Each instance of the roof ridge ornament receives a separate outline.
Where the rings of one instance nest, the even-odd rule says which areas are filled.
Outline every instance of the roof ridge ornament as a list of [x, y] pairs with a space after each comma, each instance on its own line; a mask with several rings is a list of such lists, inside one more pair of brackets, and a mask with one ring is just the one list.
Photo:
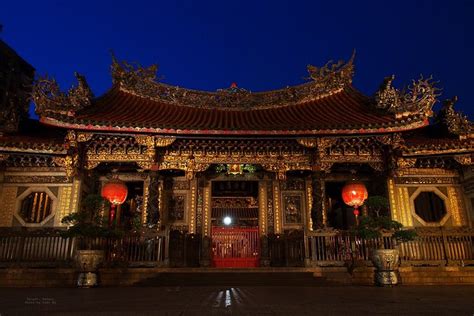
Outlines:
[[217, 93], [230, 94], [249, 94], [252, 92], [238, 86], [237, 83], [233, 82], [232, 82], [230, 86], [230, 87], [223, 89], [217, 89]]
[[415, 115], [420, 115], [430, 117], [433, 115], [432, 107], [436, 102], [440, 89], [436, 87], [437, 82], [433, 81], [432, 76], [424, 78], [421, 74], [419, 80], [412, 80], [412, 84], [402, 90], [396, 89], [392, 84], [395, 78], [395, 74], [385, 78], [379, 89], [375, 94], [375, 107], [392, 113], [398, 118]]
[[170, 104], [192, 107], [227, 110], [245, 110], [283, 107], [288, 105], [309, 102], [340, 92], [346, 86], [351, 84], [354, 67], [353, 64], [355, 52], [347, 63], [341, 62], [334, 64], [330, 62], [323, 67], [319, 68], [312, 66], [308, 68], [314, 81], [296, 86], [270, 91], [253, 93], [235, 86], [213, 92], [193, 90], [170, 85], [159, 82], [161, 78], [156, 78], [157, 66], [143, 67], [136, 63], [118, 62], [113, 53], [111, 69], [113, 84], [121, 90], [135, 95]]
[[334, 88], [341, 88], [348, 84], [351, 84], [354, 73], [354, 62], [356, 54], [355, 48], [350, 58], [347, 63], [343, 60], [340, 60], [336, 63], [330, 60], [322, 67], [317, 67], [310, 64], [306, 66], [309, 75], [308, 80], [312, 80], [318, 83], [322, 83], [329, 84], [329, 87]]
[[77, 85], [70, 88], [67, 93], [62, 92], [57, 82], [54, 78], [50, 78], [46, 75], [42, 77], [38, 77], [33, 86], [32, 94], [32, 98], [36, 106], [36, 113], [55, 112], [72, 116], [78, 111], [90, 105], [94, 96], [87, 82], [85, 77], [77, 72], [74, 73], [77, 80]]
[[436, 119], [437, 122], [444, 125], [449, 133], [457, 135], [462, 139], [470, 138], [474, 137], [474, 130], [472, 124], [469, 120], [467, 116], [458, 111], [454, 109], [455, 104], [458, 100], [458, 96], [454, 96], [454, 97], [450, 99], [446, 99], [443, 103], [442, 107], [438, 113]]
[[128, 87], [130, 88], [142, 83], [154, 83], [163, 78], [157, 78], [158, 64], [153, 64], [148, 67], [144, 67], [137, 63], [129, 63], [125, 61], [118, 61], [113, 52], [111, 52], [112, 57], [111, 72], [113, 84], [117, 84], [121, 86]]

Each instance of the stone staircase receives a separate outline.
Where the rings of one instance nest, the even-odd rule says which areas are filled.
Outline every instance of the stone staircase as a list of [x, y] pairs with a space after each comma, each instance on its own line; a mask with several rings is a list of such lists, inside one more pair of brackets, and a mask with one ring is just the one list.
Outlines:
[[[238, 269], [192, 268], [115, 268], [101, 269], [99, 278], [101, 285], [106, 287], [123, 286], [261, 286], [317, 286], [340, 285], [374, 285], [373, 267], [358, 267], [350, 274], [345, 267], [315, 267], [313, 268], [260, 268]], [[75, 269], [41, 268], [0, 268], [0, 287], [72, 287], [76, 286], [77, 273]], [[448, 266], [450, 267], [399, 267], [401, 285], [450, 285], [469, 284], [474, 285], [474, 266], [464, 267]]]
[[130, 271], [119, 274], [110, 275], [106, 270], [101, 273], [101, 282], [103, 286], [319, 286], [335, 284], [329, 281], [323, 276], [316, 276], [310, 271], [285, 269], [280, 271], [278, 269], [272, 271], [257, 269], [204, 269], [204, 271], [193, 271], [196, 269], [175, 269], [172, 271], [158, 271], [151, 273], [151, 271]]
[[403, 285], [445, 285], [474, 284], [474, 266], [465, 267], [451, 266], [446, 267], [400, 267], [399, 271]]
[[0, 287], [74, 287], [76, 284], [77, 274], [75, 269], [59, 268], [4, 268], [0, 270]]

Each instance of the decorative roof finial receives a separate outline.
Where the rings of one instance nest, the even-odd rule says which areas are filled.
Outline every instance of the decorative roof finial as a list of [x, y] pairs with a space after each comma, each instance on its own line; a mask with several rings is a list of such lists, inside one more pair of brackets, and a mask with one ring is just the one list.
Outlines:
[[438, 91], [441, 90], [435, 86], [437, 82], [433, 81], [432, 77], [427, 78], [425, 79], [422, 75], [417, 81], [413, 80], [411, 85], [401, 91], [395, 88], [392, 84], [396, 76], [392, 75], [385, 78], [378, 91], [377, 90], [374, 97], [375, 101], [375, 108], [385, 110], [396, 115], [396, 117], [401, 117], [413, 115], [421, 115], [430, 117], [433, 113], [432, 108], [436, 102], [439, 95]]
[[352, 83], [352, 79], [354, 72], [354, 67], [355, 49], [352, 55], [348, 62], [346, 63], [342, 60], [335, 63], [331, 60], [326, 63], [323, 67], [317, 67], [312, 65], [308, 65], [307, 69], [309, 77], [305, 79], [310, 79], [314, 81], [319, 84], [325, 85], [327, 89], [339, 89], [343, 87]]
[[118, 61], [111, 50], [112, 59], [111, 70], [113, 84], [117, 84], [121, 87], [133, 89], [135, 85], [144, 83], [148, 84], [152, 84], [156, 82], [157, 78], [157, 73], [158, 67], [155, 63], [148, 67], [143, 67], [137, 63], [131, 64], [125, 61]]
[[458, 100], [458, 96], [454, 96], [453, 98], [444, 100], [442, 107], [439, 112], [437, 116], [437, 122], [443, 124], [446, 128], [449, 133], [460, 136], [461, 139], [471, 137], [474, 131], [471, 123], [467, 117], [454, 109], [455, 104]]
[[67, 93], [61, 91], [58, 84], [55, 79], [51, 79], [46, 76], [37, 79], [33, 87], [32, 98], [36, 106], [36, 110], [38, 113], [45, 112], [57, 112], [69, 115], [74, 115], [74, 113], [90, 105], [91, 101], [94, 96], [84, 76], [76, 72], [74, 73], [78, 82], [77, 86], [74, 86], [69, 89]]

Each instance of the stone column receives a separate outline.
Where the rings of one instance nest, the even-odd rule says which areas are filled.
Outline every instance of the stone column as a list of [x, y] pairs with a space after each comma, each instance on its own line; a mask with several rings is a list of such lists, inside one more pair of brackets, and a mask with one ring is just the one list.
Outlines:
[[325, 227], [327, 223], [326, 222], [327, 217], [325, 203], [325, 187], [324, 172], [315, 172], [312, 176], [312, 203], [311, 216], [313, 224], [313, 229], [317, 229]]

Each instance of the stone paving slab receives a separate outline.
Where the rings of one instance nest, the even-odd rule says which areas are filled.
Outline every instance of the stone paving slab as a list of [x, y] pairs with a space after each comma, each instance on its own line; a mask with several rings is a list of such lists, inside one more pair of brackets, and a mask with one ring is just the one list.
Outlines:
[[32, 288], [28, 289], [10, 288], [0, 288], [0, 316], [17, 315], [289, 315], [293, 316], [304, 315], [474, 315], [474, 286], [445, 286], [441, 287], [419, 286], [408, 287], [404, 286], [390, 288], [364, 287], [330, 287], [227, 287], [149, 287], [80, 289], [68, 288]]

